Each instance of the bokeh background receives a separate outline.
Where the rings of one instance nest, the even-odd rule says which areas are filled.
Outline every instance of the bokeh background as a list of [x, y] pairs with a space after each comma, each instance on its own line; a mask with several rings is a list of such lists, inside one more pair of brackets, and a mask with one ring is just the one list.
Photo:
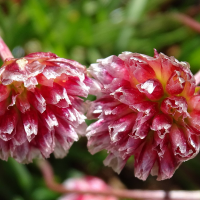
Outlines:
[[[123, 51], [129, 51], [147, 54], [153, 56], [153, 48], [170, 56], [174, 56], [179, 60], [189, 62], [194, 73], [200, 69], [200, 33], [185, 25], [174, 17], [174, 13], [183, 13], [200, 22], [200, 0], [102, 0], [4, 0], [0, 0], [0, 34], [10, 48], [15, 57], [21, 57], [29, 53], [39, 51], [52, 52], [61, 57], [77, 60], [88, 67], [90, 63], [94, 63], [97, 58], [103, 58], [114, 54], [117, 55]], [[79, 176], [83, 174], [97, 176], [101, 178], [114, 187], [120, 188], [139, 189], [157, 189], [170, 190], [174, 189], [193, 190], [200, 188], [200, 155], [190, 161], [183, 163], [172, 178], [168, 180], [157, 182], [155, 177], [149, 177], [146, 182], [141, 181], [134, 177], [133, 170], [133, 163], [134, 157], [130, 159], [119, 176], [109, 168], [103, 166], [103, 161], [106, 156], [106, 152], [101, 152], [93, 156], [89, 154], [86, 147], [87, 143], [86, 138], [81, 138], [78, 142], [74, 143], [67, 156], [63, 159], [56, 160], [52, 155], [49, 160], [53, 167], [55, 172], [55, 179], [59, 182], [63, 182], [66, 178]], [[35, 163], [27, 165], [22, 165], [10, 158], [8, 162], [0, 161], [0, 200], [53, 200], [58, 198], [59, 194], [51, 191], [46, 187], [40, 172]]]

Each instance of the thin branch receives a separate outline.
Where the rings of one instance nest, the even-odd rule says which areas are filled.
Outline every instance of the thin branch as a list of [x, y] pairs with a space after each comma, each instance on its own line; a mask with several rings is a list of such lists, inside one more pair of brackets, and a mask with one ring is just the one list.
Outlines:
[[86, 190], [85, 191], [76, 189], [68, 189], [66, 188], [62, 185], [54, 181], [54, 176], [52, 168], [50, 164], [45, 160], [38, 160], [38, 165], [41, 171], [47, 186], [47, 187], [56, 192], [64, 194], [68, 193], [85, 194], [99, 195], [106, 196], [115, 196], [119, 198], [141, 199], [152, 199], [157, 200], [155, 199], [164, 200], [199, 200], [200, 198], [200, 191], [172, 191], [168, 192], [161, 190], [151, 190], [153, 191], [147, 190], [132, 190], [112, 189], [102, 191]]
[[0, 56], [2, 60], [3, 61], [4, 61], [8, 58], [13, 58], [13, 56], [7, 45], [5, 43], [1, 37], [0, 38]]
[[[185, 14], [177, 13], [173, 13], [172, 16], [174, 19], [180, 22], [194, 30], [200, 33], [200, 24], [199, 22], [195, 20], [191, 17]], [[198, 85], [200, 82], [200, 71], [198, 72], [194, 75], [194, 77], [196, 81], [196, 85]], [[196, 9], [196, 11], [198, 7], [198, 11], [200, 9], [198, 6]]]

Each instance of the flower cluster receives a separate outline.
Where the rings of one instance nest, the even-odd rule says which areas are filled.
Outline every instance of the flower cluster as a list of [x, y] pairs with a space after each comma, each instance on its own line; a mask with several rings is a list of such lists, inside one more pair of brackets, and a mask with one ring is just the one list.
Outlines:
[[[98, 192], [104, 191], [109, 189], [109, 186], [102, 180], [96, 177], [89, 176], [85, 176], [87, 177], [75, 178], [67, 179], [64, 183], [64, 185], [66, 189], [83, 191], [92, 190]], [[108, 196], [95, 195], [85, 194], [67, 194], [59, 198], [59, 200], [117, 200], [117, 198], [116, 197]]]
[[195, 94], [195, 81], [187, 63], [178, 61], [173, 57], [169, 57], [161, 53], [159, 55], [155, 49], [154, 57], [147, 56], [142, 54], [127, 52], [122, 53], [118, 56], [113, 56], [103, 59], [99, 59], [97, 64], [92, 64], [88, 71], [101, 85], [101, 94], [95, 101], [90, 103], [90, 107], [87, 113], [88, 119], [94, 119], [99, 118], [96, 122], [90, 125], [87, 130], [88, 143], [89, 151], [93, 154], [105, 149], [109, 152], [104, 164], [112, 167], [118, 173], [122, 170], [127, 160], [134, 154], [134, 168], [135, 176], [145, 181], [149, 174], [158, 175], [157, 180], [163, 180], [171, 177], [179, 165], [183, 162], [194, 157], [199, 152], [199, 139], [200, 127], [199, 123], [200, 119], [200, 95]]
[[61, 157], [65, 156], [73, 142], [78, 140], [78, 134], [83, 134], [86, 127], [83, 104], [83, 99], [79, 97], [87, 97], [89, 91], [92, 92], [92, 87], [90, 87], [93, 81], [86, 76], [86, 68], [76, 61], [60, 58], [52, 53], [32, 53], [23, 58], [17, 59], [12, 58], [6, 60], [0, 70], [0, 159], [7, 160], [9, 156], [14, 158], [19, 162], [27, 163], [32, 161], [34, 157], [43, 157], [47, 158], [53, 151], [56, 157]]

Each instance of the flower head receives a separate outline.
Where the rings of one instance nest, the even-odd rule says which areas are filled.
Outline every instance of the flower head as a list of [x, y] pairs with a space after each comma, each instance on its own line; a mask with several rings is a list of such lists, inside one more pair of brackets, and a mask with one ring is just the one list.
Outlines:
[[[109, 188], [109, 186], [102, 180], [96, 177], [89, 176], [85, 176], [87, 177], [75, 178], [68, 179], [64, 182], [64, 186], [68, 189], [84, 191], [86, 190], [100, 191], [108, 190]], [[106, 196], [95, 195], [85, 194], [68, 194], [59, 198], [59, 200], [117, 200], [117, 198], [110, 196]]]
[[103, 164], [113, 167], [114, 170], [119, 173], [123, 168], [130, 156], [134, 155], [134, 166], [135, 176], [143, 180], [147, 178], [150, 173], [158, 176], [157, 180], [163, 180], [171, 177], [176, 169], [182, 162], [192, 158], [199, 152], [199, 141], [198, 136], [200, 132], [200, 108], [199, 103], [200, 99], [200, 95], [195, 94], [195, 81], [187, 63], [178, 61], [173, 57], [169, 57], [161, 53], [159, 55], [155, 49], [154, 57], [147, 56], [142, 54], [127, 52], [122, 53], [118, 56], [111, 56], [107, 58], [98, 60], [98, 64], [92, 64], [89, 69], [89, 73], [97, 80], [101, 83], [101, 96], [91, 104], [87, 114], [88, 118], [98, 118], [98, 121], [90, 125], [87, 130], [88, 143], [89, 151], [93, 154], [104, 149], [110, 153]]
[[84, 134], [85, 121], [84, 110], [82, 105], [84, 100], [79, 97], [87, 97], [90, 87], [92, 81], [86, 76], [86, 71], [85, 67], [75, 61], [61, 58], [52, 53], [32, 53], [23, 58], [17, 59], [12, 58], [6, 60], [0, 70], [0, 158], [6, 161], [9, 156], [14, 158], [19, 162], [31, 162], [33, 158], [41, 156], [47, 158], [53, 151], [56, 157], [61, 157], [65, 156], [73, 142], [78, 140], [78, 134]]

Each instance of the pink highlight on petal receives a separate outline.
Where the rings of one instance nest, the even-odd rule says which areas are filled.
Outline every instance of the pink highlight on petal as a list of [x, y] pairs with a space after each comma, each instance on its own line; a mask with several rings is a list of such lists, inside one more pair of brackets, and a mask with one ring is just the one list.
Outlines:
[[181, 72], [175, 70], [174, 72], [168, 80], [167, 83], [166, 87], [166, 91], [171, 95], [175, 95], [179, 94], [183, 91], [185, 84], [186, 81], [185, 80], [181, 75]]
[[37, 136], [38, 128], [38, 117], [35, 111], [31, 110], [27, 112], [23, 114], [22, 113], [22, 118], [24, 127], [27, 137], [28, 141], [30, 142], [35, 136], [36, 134]]
[[167, 115], [162, 113], [163, 114], [159, 114], [155, 116], [152, 122], [151, 129], [157, 132], [159, 137], [162, 139], [164, 138], [165, 134], [169, 133], [172, 125], [172, 118]]
[[200, 125], [199, 121], [200, 115], [200, 111], [193, 111], [191, 112], [190, 113], [190, 117], [187, 119], [190, 126], [196, 131], [197, 131], [198, 134], [200, 134]]
[[42, 85], [50, 87], [54, 87], [53, 86], [54, 79], [52, 78], [48, 79], [42, 74], [38, 74], [36, 78], [37, 78], [37, 82]]
[[195, 110], [193, 109], [200, 111], [200, 95], [196, 95], [192, 97], [191, 97], [189, 101], [188, 102], [188, 109], [191, 110]]
[[28, 101], [32, 104], [32, 106], [41, 113], [43, 113], [46, 109], [46, 102], [45, 100], [38, 89], [37, 88], [34, 90], [34, 94], [33, 92], [27, 92]]
[[144, 62], [144, 61], [137, 58], [131, 57], [129, 60], [129, 64], [128, 66], [130, 70], [130, 71], [137, 80], [138, 82], [142, 83], [149, 79], [154, 79], [155, 77], [155, 73], [153, 69], [154, 68], [152, 68], [147, 64], [149, 63]]
[[161, 109], [163, 113], [168, 114], [173, 116], [175, 120], [178, 120], [181, 116], [181, 118], [185, 118], [189, 116], [188, 112], [187, 111], [187, 107], [188, 107], [186, 99], [184, 97], [180, 97], [172, 96], [173, 97], [169, 97], [165, 99], [164, 99], [161, 105]]
[[5, 101], [1, 101], [0, 104], [0, 116], [4, 115], [7, 109], [8, 104], [7, 100], [3, 100]]
[[111, 140], [111, 141], [115, 142], [119, 140], [123, 137], [124, 134], [127, 134], [127, 132], [130, 132], [134, 124], [136, 118], [136, 114], [134, 113], [132, 113], [127, 115], [123, 117], [122, 117], [117, 120], [113, 121], [108, 127]]
[[17, 119], [18, 117], [16, 112], [12, 107], [11, 109], [6, 111], [5, 115], [1, 118], [0, 129], [0, 138], [5, 141], [7, 141], [11, 139], [16, 133], [15, 127], [17, 123]]
[[30, 104], [26, 96], [27, 95], [20, 94], [22, 95], [18, 95], [16, 101], [16, 105], [20, 112], [25, 113], [25, 112], [30, 110]]
[[106, 158], [104, 161], [104, 165], [107, 166], [112, 167], [115, 172], [119, 174], [124, 167], [127, 161], [127, 159], [122, 159], [121, 157], [117, 157], [113, 154], [110, 153]]
[[135, 176], [142, 180], [146, 180], [146, 179], [150, 173], [153, 166], [157, 158], [157, 154], [155, 150], [153, 149], [151, 141], [150, 141], [145, 144], [144, 142], [139, 148], [138, 148], [135, 154], [135, 158], [134, 169]]
[[148, 98], [151, 100], [156, 101], [154, 100], [159, 100], [164, 94], [163, 88], [161, 83], [158, 80], [154, 79], [148, 79], [146, 82], [136, 85], [140, 92], [144, 93], [147, 97]]
[[137, 89], [133, 88], [121, 87], [120, 88], [116, 90], [116, 91], [111, 94], [112, 96], [113, 94], [114, 98], [118, 100], [122, 103], [129, 105], [139, 102], [143, 100], [145, 100], [145, 98], [144, 94], [140, 93]]
[[173, 176], [174, 172], [178, 167], [180, 164], [181, 163], [177, 163], [170, 148], [169, 149], [166, 145], [164, 148], [164, 152], [163, 156], [159, 156], [158, 166], [159, 166], [157, 175], [158, 175], [157, 181], [158, 179], [158, 181], [171, 178]]
[[178, 125], [173, 124], [169, 135], [170, 137], [172, 148], [174, 154], [177, 158], [179, 160], [186, 157], [191, 157], [193, 154], [193, 149], [190, 149], [192, 148], [188, 146], [185, 136], [184, 131], [179, 127], [176, 126]]
[[8, 98], [10, 94], [10, 90], [9, 87], [2, 84], [0, 84], [0, 102], [1, 102], [7, 98]]

